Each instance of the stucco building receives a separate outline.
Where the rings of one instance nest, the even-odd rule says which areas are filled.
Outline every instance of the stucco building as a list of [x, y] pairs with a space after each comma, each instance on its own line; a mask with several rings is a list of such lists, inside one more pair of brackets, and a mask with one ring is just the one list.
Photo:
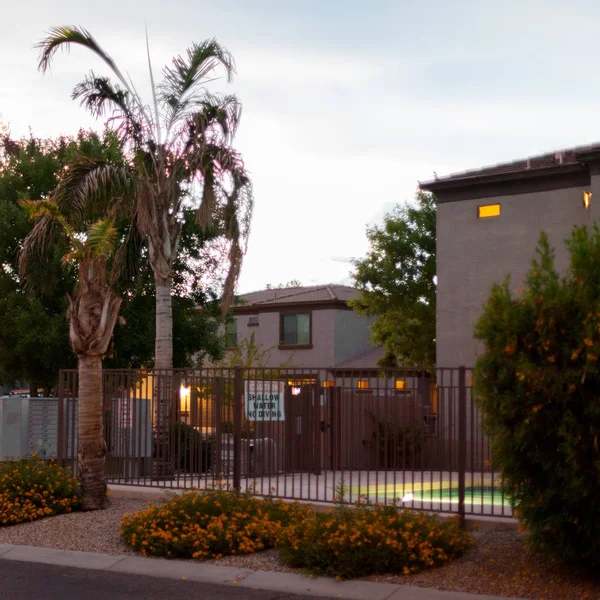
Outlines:
[[268, 367], [274, 367], [290, 362], [293, 367], [313, 367], [330, 368], [374, 349], [370, 342], [372, 318], [358, 316], [348, 305], [348, 301], [357, 295], [357, 290], [349, 286], [337, 285], [315, 286], [263, 290], [239, 296], [239, 303], [232, 308], [233, 318], [226, 331], [229, 349], [254, 334], [255, 344], [268, 353]]
[[564, 272], [568, 266], [568, 254], [564, 242], [570, 235], [574, 226], [590, 224], [600, 216], [600, 145], [576, 148], [443, 177], [420, 184], [422, 189], [435, 193], [437, 198], [437, 363], [439, 367], [473, 366], [478, 352], [478, 343], [473, 337], [473, 328], [494, 283], [501, 283], [507, 274], [511, 274], [511, 284], [514, 290], [520, 288], [531, 265], [541, 230], [545, 231], [556, 252], [556, 267]]

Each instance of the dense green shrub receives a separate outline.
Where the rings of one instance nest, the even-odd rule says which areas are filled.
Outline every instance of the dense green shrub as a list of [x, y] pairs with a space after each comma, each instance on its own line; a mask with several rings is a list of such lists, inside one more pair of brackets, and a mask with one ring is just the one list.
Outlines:
[[575, 228], [567, 244], [570, 254], [570, 268], [564, 277], [555, 271], [553, 251], [543, 233], [538, 248], [538, 258], [534, 260], [523, 290], [513, 296], [508, 280], [502, 285], [495, 285], [476, 327], [476, 337], [485, 343], [476, 367], [474, 381], [478, 401], [483, 411], [486, 430], [491, 438], [493, 461], [503, 475], [505, 491], [515, 505], [516, 513], [528, 530], [535, 548], [548, 551], [569, 562], [600, 568], [600, 373], [598, 362], [600, 355], [600, 230], [595, 225], [590, 231], [582, 227]]
[[310, 508], [296, 504], [290, 504], [268, 498], [264, 500], [253, 498], [248, 494], [241, 494], [221, 488], [202, 492], [192, 491], [177, 497], [162, 505], [150, 505], [148, 509], [124, 517], [121, 526], [121, 535], [125, 542], [144, 555], [161, 556], [175, 558], [191, 558], [202, 560], [233, 554], [246, 554], [273, 547], [280, 529], [292, 522], [307, 518]]
[[210, 469], [212, 462], [212, 442], [211, 438], [204, 438], [202, 433], [189, 424], [179, 421], [175, 421], [171, 423], [171, 438], [173, 441], [172, 449], [174, 454], [176, 469], [189, 473], [202, 473], [206, 472]]
[[408, 510], [399, 511], [395, 506], [370, 506], [364, 503], [357, 503], [355, 507], [338, 507], [328, 513], [318, 513], [293, 523], [284, 529], [279, 536], [277, 544], [282, 559], [288, 566], [305, 569], [312, 573], [330, 575], [339, 578], [355, 578], [378, 573], [388, 573], [409, 575], [425, 568], [439, 565], [457, 556], [472, 546], [474, 540], [460, 527], [458, 517], [442, 522], [437, 517], [420, 513], [412, 513]]
[[0, 525], [11, 525], [63, 513], [68, 513], [81, 507], [82, 502], [80, 485], [77, 479], [73, 478], [70, 470], [59, 466], [53, 462], [41, 460], [34, 455], [32, 457], [11, 461], [0, 462]]

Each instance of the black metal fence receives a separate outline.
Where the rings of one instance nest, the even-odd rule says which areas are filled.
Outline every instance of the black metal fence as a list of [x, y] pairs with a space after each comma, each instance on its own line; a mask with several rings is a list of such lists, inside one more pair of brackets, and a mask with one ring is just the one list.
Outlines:
[[[166, 488], [206, 488], [221, 483], [260, 495], [330, 503], [341, 496], [350, 503], [363, 496], [380, 503], [396, 502], [410, 508], [453, 513], [512, 517], [512, 510], [501, 490], [499, 476], [490, 468], [490, 449], [471, 390], [472, 371], [463, 367], [431, 370], [407, 369], [340, 370], [319, 368], [283, 369], [109, 370], [103, 371], [104, 433], [107, 446], [106, 472], [109, 483]], [[60, 372], [58, 459], [77, 470], [77, 370], [64, 370]]]

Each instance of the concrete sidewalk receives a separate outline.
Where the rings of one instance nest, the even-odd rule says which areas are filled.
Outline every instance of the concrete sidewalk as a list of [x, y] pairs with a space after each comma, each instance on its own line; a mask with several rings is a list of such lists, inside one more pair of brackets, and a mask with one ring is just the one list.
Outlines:
[[230, 567], [184, 561], [111, 555], [35, 547], [0, 544], [0, 560], [8, 560], [56, 565], [73, 568], [97, 570], [115, 573], [123, 573], [179, 580], [183, 580], [280, 592], [291, 594], [361, 600], [494, 600], [498, 597], [443, 591], [419, 587], [360, 581], [339, 581], [324, 577], [313, 578], [299, 574], [248, 570]]

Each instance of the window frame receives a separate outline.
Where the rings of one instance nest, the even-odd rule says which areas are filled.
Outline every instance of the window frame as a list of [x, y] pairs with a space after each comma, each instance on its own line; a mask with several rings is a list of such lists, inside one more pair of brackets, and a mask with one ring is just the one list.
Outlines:
[[[238, 345], [238, 327], [237, 318], [234, 317], [232, 320], [225, 324], [225, 349], [235, 349]], [[228, 328], [232, 323], [235, 324], [235, 344], [232, 345], [228, 342], [230, 341], [229, 337], [233, 335], [233, 333], [228, 331]]]
[[[312, 311], [308, 310], [289, 309], [287, 310], [280, 310], [279, 315], [279, 340], [278, 349], [291, 349], [295, 350], [300, 349], [310, 349], [313, 347], [312, 338], [313, 326]], [[309, 344], [286, 344], [283, 342], [284, 338], [284, 317], [292, 315], [307, 315], [309, 320]]]

